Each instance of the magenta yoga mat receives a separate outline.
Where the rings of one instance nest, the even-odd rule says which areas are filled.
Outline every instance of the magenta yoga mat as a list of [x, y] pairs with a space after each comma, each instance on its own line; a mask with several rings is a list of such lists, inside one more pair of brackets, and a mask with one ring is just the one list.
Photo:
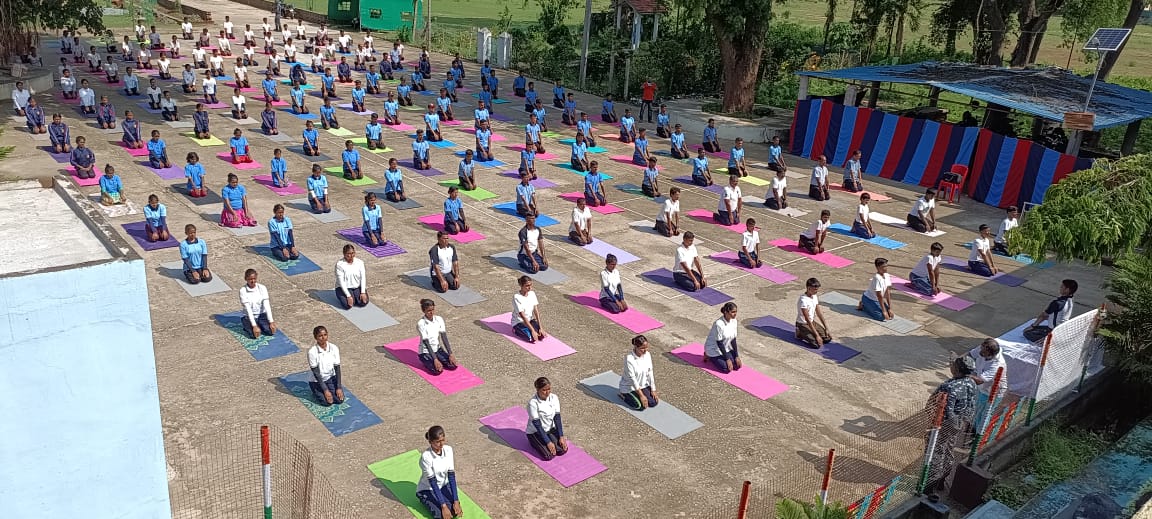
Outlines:
[[255, 182], [266, 187], [275, 193], [280, 196], [285, 196], [305, 194], [306, 190], [294, 183], [289, 183], [287, 186], [279, 187], [274, 186], [270, 175], [257, 175], [252, 177]]
[[672, 351], [671, 354], [756, 397], [762, 400], [766, 400], [788, 390], [789, 386], [753, 369], [746, 365], [739, 370], [724, 374], [715, 370], [711, 363], [704, 355], [704, 345], [700, 343], [692, 343]]
[[934, 303], [944, 308], [956, 311], [961, 311], [975, 304], [974, 303], [942, 292], [934, 296], [928, 296], [914, 289], [908, 280], [895, 276], [891, 276], [892, 287], [904, 293], [911, 295], [920, 299]]
[[686, 211], [684, 214], [697, 220], [714, 225], [733, 232], [742, 233], [747, 229], [747, 225], [742, 223], [733, 225], [722, 225], [713, 218], [713, 212], [705, 209], [693, 209], [695, 210]]
[[802, 249], [798, 245], [796, 241], [786, 238], [780, 238], [767, 243], [782, 250], [796, 254], [805, 257], [834, 268], [841, 268], [854, 264], [852, 260], [837, 256], [827, 252], [813, 255]]
[[777, 284], [781, 284], [788, 283], [797, 279], [797, 277], [786, 272], [774, 268], [766, 264], [760, 267], [754, 268], [748, 268], [739, 262], [739, 258], [737, 253], [732, 251], [726, 251], [710, 255], [710, 258], [730, 265], [735, 268], [748, 272]]
[[586, 307], [634, 333], [643, 333], [663, 327], [663, 323], [650, 316], [631, 307], [627, 311], [617, 314], [612, 314], [599, 305], [599, 291], [595, 290], [569, 296], [572, 301]]
[[418, 356], [420, 339], [415, 337], [384, 345], [383, 348], [421, 377], [446, 395], [451, 395], [482, 384], [483, 380], [465, 367], [461, 366], [454, 370], [444, 370], [440, 375], [434, 375], [425, 369]]
[[570, 487], [607, 470], [605, 466], [573, 442], [568, 440], [569, 450], [565, 455], [556, 457], [549, 461], [542, 460], [531, 446], [527, 438], [525, 430], [528, 419], [527, 411], [521, 407], [512, 407], [478, 419], [512, 448], [522, 453], [537, 466], [565, 487]]
[[[466, 232], [461, 232], [454, 235], [449, 234], [450, 238], [460, 243], [468, 243], [485, 239], [484, 235], [474, 230], [470, 230]], [[417, 220], [423, 224], [428, 226], [437, 231], [444, 231], [443, 219], [443, 215], [437, 214], [433, 214], [420, 217]]]

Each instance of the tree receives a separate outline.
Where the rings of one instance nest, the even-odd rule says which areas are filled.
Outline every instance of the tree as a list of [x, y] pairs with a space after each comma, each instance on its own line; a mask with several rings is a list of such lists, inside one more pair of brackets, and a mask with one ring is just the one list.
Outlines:
[[1100, 331], [1107, 347], [1117, 361], [1117, 367], [1131, 379], [1145, 385], [1152, 385], [1152, 339], [1147, 332], [1152, 326], [1152, 258], [1146, 253], [1128, 254], [1115, 262], [1115, 269], [1106, 286], [1112, 291], [1107, 297], [1117, 311], [1111, 312]]
[[[1150, 3], [1146, 0], [1131, 0], [1128, 11], [1125, 17], [1123, 27], [1133, 29], [1139, 21], [1144, 9]], [[1099, 72], [1099, 78], [1102, 80], [1107, 78], [1116, 63], [1131, 37], [1116, 51], [1108, 53], [1105, 57]]]
[[1042, 0], [1037, 6], [1037, 0], [1024, 0], [1020, 4], [1017, 14], [1019, 25], [1019, 34], [1010, 62], [1011, 66], [1018, 67], [1024, 66], [1034, 62], [1051, 17], [1064, 5], [1065, 0]]
[[722, 107], [725, 112], [751, 112], [755, 101], [765, 38], [771, 17], [772, 0], [691, 0], [703, 10], [705, 20], [711, 25], [719, 48], [722, 65], [723, 91]]
[[94, 0], [24, 0], [0, 2], [0, 62], [5, 63], [13, 56], [25, 55], [38, 45], [41, 30], [54, 31], [66, 29], [83, 29], [92, 34], [101, 34], [104, 30], [102, 8], [98, 6]]
[[837, 502], [831, 503], [824, 503], [818, 495], [814, 503], [806, 503], [790, 499], [784, 498], [777, 502], [775, 511], [776, 519], [846, 519], [850, 516], [847, 508], [841, 503]]
[[825, 15], [825, 20], [823, 34], [823, 52], [827, 52], [830, 32], [835, 22], [835, 18], [838, 1], [836, 0], [827, 0], [827, 9]]

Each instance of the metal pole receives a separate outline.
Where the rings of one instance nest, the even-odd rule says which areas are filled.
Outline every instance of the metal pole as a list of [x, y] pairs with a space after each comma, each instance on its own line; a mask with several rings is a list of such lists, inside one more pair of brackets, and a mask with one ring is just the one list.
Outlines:
[[272, 519], [272, 499], [271, 482], [270, 459], [270, 431], [268, 425], [261, 425], [260, 430], [261, 446], [263, 491], [264, 519]]
[[431, 0], [424, 0], [425, 4], [426, 23], [425, 28], [425, 45], [426, 49], [431, 47], [431, 40], [432, 36], [431, 21], [432, 18], [430, 6]]
[[1099, 52], [1096, 69], [1085, 101], [1083, 112], [1088, 112], [1089, 105], [1098, 78], [1099, 72], [1102, 66], [1105, 52]]
[[580, 77], [579, 86], [581, 90], [584, 90], [586, 81], [588, 57], [589, 53], [591, 19], [592, 13], [592, 0], [587, 0], [586, 5], [582, 43], [582, 50], [580, 68]]
[[745, 519], [747, 514], [748, 505], [750, 497], [750, 481], [744, 481], [737, 515], [737, 519]]
[[829, 449], [826, 462], [826, 468], [819, 495], [821, 500], [820, 505], [822, 512], [828, 500], [829, 489], [832, 472], [834, 464], [835, 454], [835, 448]]

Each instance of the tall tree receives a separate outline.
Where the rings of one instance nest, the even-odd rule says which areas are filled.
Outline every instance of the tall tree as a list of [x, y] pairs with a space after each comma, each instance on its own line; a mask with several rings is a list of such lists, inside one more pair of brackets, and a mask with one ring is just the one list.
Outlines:
[[1002, 62], [1002, 51], [1008, 27], [1007, 21], [1004, 15], [1004, 0], [981, 0], [980, 9], [976, 18], [975, 32], [979, 36], [974, 39], [974, 54], [978, 63], [988, 65], [1000, 66]]
[[38, 46], [41, 30], [54, 31], [65, 29], [83, 29], [93, 34], [103, 33], [102, 9], [92, 0], [22, 0], [20, 1], [0, 1], [0, 62], [6, 63], [10, 57], [28, 54], [32, 48]]
[[[1128, 11], [1125, 17], [1123, 27], [1131, 29], [1134, 29], [1139, 21], [1145, 7], [1149, 5], [1148, 0], [1131, 0]], [[1099, 72], [1099, 78], [1102, 80], [1107, 78], [1115, 65], [1131, 37], [1117, 51], [1109, 53], [1105, 56]]]
[[825, 21], [823, 35], [823, 42], [824, 52], [827, 52], [827, 50], [831, 29], [835, 22], [835, 18], [838, 0], [827, 0], [827, 9], [825, 15]]
[[757, 84], [766, 35], [771, 17], [772, 0], [696, 0], [703, 9], [705, 20], [713, 27], [722, 62], [723, 96], [722, 104], [724, 112], [751, 112], [756, 98]]
[[1024, 0], [1020, 3], [1017, 13], [1017, 17], [1019, 24], [1019, 35], [1011, 57], [1011, 66], [1020, 67], [1033, 63], [1038, 52], [1040, 44], [1047, 29], [1050, 18], [1064, 5], [1066, 0], [1040, 0], [1039, 5], [1037, 0]]

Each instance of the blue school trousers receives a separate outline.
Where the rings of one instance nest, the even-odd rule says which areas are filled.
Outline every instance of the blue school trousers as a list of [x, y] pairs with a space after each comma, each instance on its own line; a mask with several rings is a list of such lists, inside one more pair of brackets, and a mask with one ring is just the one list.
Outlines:
[[331, 211], [330, 207], [322, 209], [320, 203], [326, 201], [326, 195], [325, 197], [313, 198], [309, 197], [309, 204], [313, 212], [317, 214], [325, 213], [329, 213]]
[[607, 205], [606, 198], [601, 192], [586, 188], [584, 192], [585, 200], [588, 206], [595, 207]]
[[446, 215], [443, 222], [444, 226], [444, 231], [451, 235], [455, 235], [459, 234], [464, 226], [465, 222], [461, 220], [454, 219]]
[[732, 361], [735, 369], [740, 369], [734, 365], [739, 356], [737, 341], [734, 338], [731, 343], [731, 351], [723, 352], [721, 356], [713, 357], [709, 356], [708, 359], [716, 370], [722, 373], [729, 373], [733, 370], [728, 369], [727, 361]]
[[[697, 290], [694, 285], [691, 277], [684, 273], [678, 272], [674, 272], [673, 275], [674, 282], [682, 289], [689, 292], [694, 292]], [[696, 278], [702, 278], [700, 272], [692, 271]]]
[[[619, 395], [628, 407], [636, 411], [642, 411], [644, 408], [640, 406], [640, 401], [633, 391], [628, 393]], [[648, 403], [648, 407], [656, 407], [659, 403], [654, 397], [652, 393], [651, 387], [644, 387], [639, 390], [645, 397]]]
[[921, 276], [915, 273], [910, 273], [910, 282], [913, 289], [927, 296], [933, 296], [933, 291], [930, 278]]
[[458, 282], [452, 272], [446, 272], [442, 273], [447, 286], [441, 285], [439, 278], [434, 274], [436, 273], [430, 271], [429, 274], [432, 286], [437, 292], [444, 293], [450, 290], [457, 290], [459, 286]]
[[851, 232], [855, 235], [864, 239], [870, 239], [875, 238], [875, 234], [869, 232], [868, 228], [858, 221], [854, 221], [854, 223]]
[[[436, 501], [432, 490], [417, 491], [417, 499], [425, 506], [429, 513], [430, 519], [451, 519], [451, 517], [445, 518], [442, 513], [441, 507]], [[446, 484], [440, 488], [441, 494], [448, 500], [451, 494], [449, 485]], [[449, 506], [451, 509], [451, 502]]]
[[446, 339], [446, 335], [442, 335], [444, 342], [439, 350], [434, 353], [423, 353], [419, 354], [419, 358], [422, 364], [428, 372], [433, 375], [438, 375], [442, 373], [435, 370], [434, 358], [440, 362], [444, 370], [453, 371], [459, 367], [450, 361], [451, 350]]
[[617, 292], [610, 297], [605, 297], [603, 296], [599, 298], [599, 303], [602, 308], [612, 314], [618, 314], [623, 312], [623, 310], [619, 304], [619, 302], [624, 300], [623, 288], [622, 285], [618, 287]]
[[757, 264], [759, 261], [757, 253], [753, 251], [746, 253], [742, 250], [737, 252], [740, 263], [746, 267], [751, 269], [753, 268], [757, 268]]
[[363, 237], [366, 244], [371, 244], [372, 242], [371, 238], [375, 237], [377, 243], [382, 245], [387, 242], [383, 238], [381, 229], [377, 229], [375, 230], [362, 230]]
[[163, 162], [168, 162], [166, 151], [159, 156], [150, 155], [149, 160], [151, 167], [155, 169], [160, 169]]
[[641, 154], [639, 150], [635, 150], [632, 159], [632, 164], [640, 166], [647, 166], [648, 162], [646, 158]]
[[339, 398], [336, 391], [339, 387], [336, 383], [336, 377], [334, 376], [323, 382], [323, 385], [313, 380], [308, 383], [316, 401], [321, 405], [327, 407], [329, 405], [324, 397], [324, 390], [326, 389], [331, 393], [333, 400], [333, 404], [340, 405], [345, 401]]
[[[273, 334], [270, 327], [270, 322], [266, 312], [256, 316], [256, 327], [258, 327], [262, 334], [268, 336], [272, 336]], [[254, 335], [251, 332], [251, 323], [247, 322], [245, 327], [249, 332], [250, 338], [255, 339]], [[246, 316], [241, 318], [242, 319], [246, 319]]]
[[[521, 252], [517, 253], [518, 262], [522, 269], [531, 274], [537, 273], [539, 271], [543, 271], [548, 270], [548, 266], [544, 265], [542, 256], [538, 253], [532, 253], [531, 257]], [[537, 264], [539, 265], [539, 269], [535, 268], [531, 259], [535, 259]]]
[[886, 317], [884, 309], [884, 303], [872, 299], [868, 297], [862, 296], [861, 303], [864, 312], [870, 317], [879, 321], [885, 321]]
[[[536, 342], [532, 338], [532, 334], [527, 324], [519, 323], [513, 326], [514, 332], [516, 336], [530, 343]], [[534, 319], [530, 320], [532, 328], [538, 330], [539, 328], [538, 321]]]
[[559, 435], [557, 429], [555, 428], [545, 432], [545, 435], [554, 446], [557, 454], [553, 455], [547, 450], [547, 444], [542, 443], [536, 434], [526, 433], [526, 436], [536, 452], [545, 462], [551, 460], [556, 456], [561, 456], [567, 453], [567, 449], [563, 448], [559, 441]]
[[982, 261], [968, 261], [968, 266], [970, 271], [978, 275], [985, 277], [989, 277], [993, 276], [991, 269], [987, 264]]
[[701, 175], [693, 174], [692, 179], [693, 183], [699, 186], [704, 187], [708, 187], [708, 180], [705, 176]]
[[[360, 298], [362, 290], [360, 286], [356, 288], [349, 288], [348, 291], [351, 295], [353, 301], [353, 305], [357, 307], [365, 307], [368, 303], [361, 302]], [[340, 304], [341, 308], [347, 310], [353, 308], [347, 304], [346, 298], [342, 290], [338, 287], [335, 288], [336, 297]]]

